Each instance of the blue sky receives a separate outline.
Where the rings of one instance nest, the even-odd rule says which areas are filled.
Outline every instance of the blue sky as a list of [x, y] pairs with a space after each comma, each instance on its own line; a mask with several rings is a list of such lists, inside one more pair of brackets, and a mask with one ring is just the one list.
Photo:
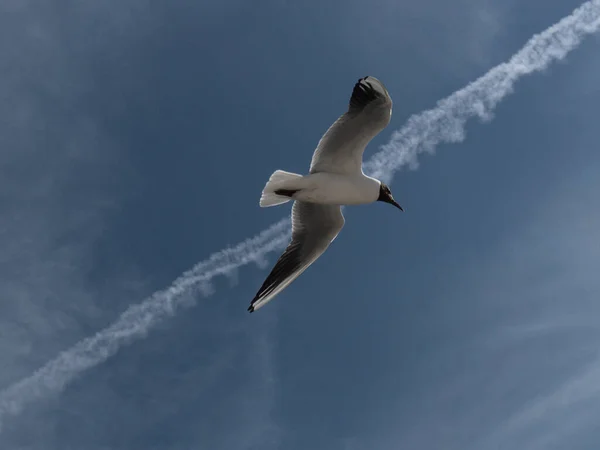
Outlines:
[[[325, 255], [270, 304], [251, 316], [245, 310], [270, 268], [250, 265], [212, 282], [213, 295], [169, 317], [60, 389], [35, 385], [42, 395], [2, 421], [0, 447], [14, 449], [364, 449], [595, 449], [600, 436], [595, 419], [600, 412], [599, 301], [600, 235], [598, 130], [600, 61], [597, 36], [592, 36], [561, 62], [517, 82], [514, 93], [500, 103], [490, 124], [469, 123], [465, 142], [437, 147], [435, 156], [421, 156], [419, 170], [398, 172], [391, 187], [405, 214], [383, 204], [345, 208], [346, 227]], [[0, 390], [10, 387], [81, 340], [112, 324], [121, 314], [213, 253], [251, 237], [289, 213], [289, 205], [261, 210], [257, 205], [263, 185], [275, 168], [304, 173], [319, 137], [346, 107], [354, 81], [367, 74], [383, 80], [395, 103], [391, 124], [367, 148], [368, 157], [409, 119], [507, 59], [532, 36], [571, 12], [579, 2], [478, 0], [401, 2], [217, 2], [122, 0], [114, 3], [7, 1], [0, 6], [0, 61], [2, 202], [0, 278]]]

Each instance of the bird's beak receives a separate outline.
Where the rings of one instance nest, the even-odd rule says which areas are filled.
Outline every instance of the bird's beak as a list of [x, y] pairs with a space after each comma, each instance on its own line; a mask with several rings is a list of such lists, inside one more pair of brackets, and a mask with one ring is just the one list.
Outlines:
[[401, 206], [394, 200], [392, 198], [390, 203], [402, 211], [404, 211], [402, 207], [403, 206]]
[[402, 211], [404, 211], [402, 207], [390, 196], [387, 200], [387, 202], [391, 204], [396, 207]]

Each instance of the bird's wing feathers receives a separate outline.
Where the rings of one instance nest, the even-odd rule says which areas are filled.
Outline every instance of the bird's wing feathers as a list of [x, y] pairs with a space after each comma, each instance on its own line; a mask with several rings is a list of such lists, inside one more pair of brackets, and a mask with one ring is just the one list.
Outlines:
[[[344, 174], [362, 173], [362, 158], [365, 147], [390, 121], [392, 101], [383, 84], [374, 77], [363, 77], [355, 84], [347, 111], [328, 129], [319, 142], [311, 162], [310, 173], [325, 172]], [[295, 201], [292, 211], [292, 239], [247, 309], [251, 312], [263, 306], [273, 298], [293, 281], [319, 257], [336, 237], [345, 223], [340, 206]]]
[[340, 116], [321, 138], [313, 155], [310, 168], [310, 173], [321, 172], [330, 172], [344, 174], [350, 174], [361, 173], [363, 153], [366, 146], [377, 134], [387, 126], [390, 120], [392, 107], [392, 101], [384, 85], [376, 78], [368, 76], [359, 80], [354, 87], [347, 112]]
[[339, 205], [326, 205], [295, 201], [292, 210], [292, 238], [290, 243], [279, 259], [247, 309], [251, 312], [263, 306], [285, 288], [315, 261], [328, 247], [335, 238], [344, 225], [344, 219]]

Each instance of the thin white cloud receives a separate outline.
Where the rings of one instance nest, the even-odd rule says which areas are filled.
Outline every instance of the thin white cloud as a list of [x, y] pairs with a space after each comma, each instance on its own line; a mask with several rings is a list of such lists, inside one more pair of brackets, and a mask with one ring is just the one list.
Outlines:
[[[593, 0], [587, 2], [556, 24], [534, 37], [506, 63], [498, 65], [476, 81], [439, 102], [436, 108], [411, 117], [403, 128], [393, 133], [390, 142], [366, 164], [366, 172], [389, 181], [397, 170], [406, 165], [416, 167], [418, 154], [425, 152], [431, 153], [438, 144], [445, 142], [461, 142], [465, 136], [464, 128], [467, 120], [473, 117], [489, 120], [496, 105], [512, 91], [514, 83], [523, 76], [544, 69], [553, 61], [562, 59], [580, 44], [584, 37], [600, 29], [600, 0]], [[0, 419], [9, 414], [18, 414], [25, 405], [43, 396], [60, 390], [81, 372], [105, 361], [123, 345], [143, 336], [155, 325], [191, 303], [197, 295], [210, 292], [210, 281], [218, 275], [225, 275], [242, 266], [262, 260], [266, 254], [284, 246], [288, 240], [289, 219], [283, 219], [255, 237], [247, 240], [236, 247], [218, 252], [177, 279], [168, 289], [156, 293], [142, 303], [132, 306], [112, 325], [65, 351], [30, 376], [0, 392]]]
[[[600, 260], [600, 220], [600, 211], [593, 208], [600, 183], [597, 176], [600, 164], [587, 162], [562, 168], [561, 177], [544, 184], [548, 189], [535, 195], [535, 202], [527, 201], [529, 208], [520, 210], [519, 220], [508, 223], [500, 238], [474, 253], [468, 252], [459, 259], [454, 275], [439, 287], [443, 292], [430, 319], [430, 329], [441, 341], [427, 350], [427, 357], [412, 368], [411, 372], [433, 374], [419, 386], [418, 399], [408, 404], [403, 391], [398, 401], [413, 412], [399, 429], [379, 432], [372, 448], [389, 448], [394, 445], [415, 448], [467, 449], [471, 450], [592, 448], [581, 443], [592, 441], [600, 408], [600, 351], [598, 347], [600, 325], [598, 321], [600, 280], [597, 276]], [[592, 132], [585, 138], [570, 136], [570, 150], [576, 153], [589, 146], [599, 133]], [[453, 341], [449, 346], [442, 343], [450, 335]], [[589, 117], [585, 109], [579, 113]]]
[[[600, 362], [595, 362], [589, 366], [565, 381], [558, 388], [547, 395], [537, 399], [526, 406], [503, 424], [491, 440], [493, 442], [514, 442], [515, 437], [543, 422], [549, 423], [551, 426], [545, 426], [544, 438], [540, 440], [539, 433], [535, 433], [537, 437], [530, 442], [525, 439], [526, 447], [531, 449], [546, 448], [550, 442], [560, 440], [563, 434], [567, 434], [578, 424], [585, 427], [589, 425], [589, 420], [597, 418], [598, 409], [582, 413], [581, 407], [583, 403], [592, 401], [596, 402], [600, 396]], [[575, 419], [575, 423], [569, 424], [569, 418]], [[589, 413], [593, 414], [591, 418]]]
[[[531, 354], [531, 363], [523, 365], [518, 381], [531, 397], [498, 420], [498, 425], [473, 448], [483, 449], [510, 448], [544, 449], [562, 447], [580, 430], [585, 430], [587, 436], [594, 427], [600, 408], [600, 350], [597, 345], [600, 327], [596, 319], [598, 307], [597, 296], [600, 291], [600, 281], [596, 276], [600, 261], [600, 247], [592, 244], [600, 241], [600, 212], [590, 207], [595, 201], [597, 166], [590, 166], [566, 177], [566, 186], [557, 186], [555, 191], [535, 214], [535, 218], [514, 241], [502, 243], [502, 256], [496, 255], [495, 262], [489, 270], [496, 276], [507, 268], [522, 275], [523, 282], [505, 288], [495, 296], [512, 299], [520, 305], [519, 314], [510, 317], [510, 322], [489, 329], [489, 341], [482, 344], [484, 351], [507, 355], [506, 348], [522, 348], [543, 336], [548, 345]], [[554, 370], [550, 373], [544, 373], [544, 361], [551, 358]], [[564, 215], [556, 217], [556, 204], [563, 205]], [[498, 387], [508, 384], [500, 375], [497, 381]], [[487, 286], [481, 291], [492, 292], [496, 289]], [[488, 388], [497, 382], [488, 382]]]
[[[0, 112], [0, 245], [3, 249], [0, 258], [0, 385], [6, 386], [22, 378], [89, 333], [89, 327], [105, 322], [97, 290], [91, 288], [87, 270], [92, 264], [93, 248], [104, 231], [105, 217], [117, 205], [112, 194], [122, 192], [120, 183], [129, 173], [127, 164], [120, 160], [116, 146], [85, 112], [76, 106], [88, 83], [79, 65], [86, 61], [72, 57], [73, 44], [65, 39], [65, 27], [61, 27], [56, 12], [42, 2], [9, 0], [0, 4], [0, 97], [2, 104]], [[139, 295], [140, 290], [132, 285], [131, 290], [114, 278], [109, 280], [107, 292], [119, 298], [127, 291], [126, 296]]]
[[587, 35], [597, 32], [600, 28], [600, 1], [594, 0], [585, 3], [568, 16], [549, 28], [531, 38], [522, 49], [512, 56], [508, 62], [500, 64], [472, 83], [439, 102], [437, 107], [411, 117], [403, 128], [394, 132], [389, 143], [368, 162], [365, 169], [374, 176], [389, 180], [398, 169], [407, 164], [416, 167], [418, 154], [425, 152], [432, 153], [437, 145], [444, 142], [450, 143], [463, 141], [465, 137], [465, 125], [467, 120], [473, 117], [477, 117], [484, 121], [491, 120], [493, 111], [499, 102], [512, 92], [515, 82], [525, 75], [546, 69], [551, 62], [564, 59], [570, 51], [576, 48]]

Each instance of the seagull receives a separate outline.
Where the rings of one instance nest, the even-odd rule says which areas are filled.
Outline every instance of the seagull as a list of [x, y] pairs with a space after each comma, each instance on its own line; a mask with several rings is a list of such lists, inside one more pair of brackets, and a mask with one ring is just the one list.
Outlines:
[[277, 170], [271, 175], [263, 190], [259, 203], [261, 207], [268, 207], [294, 201], [291, 214], [292, 230], [291, 241], [256, 294], [248, 309], [250, 313], [264, 306], [308, 268], [329, 246], [337, 236], [345, 222], [341, 207], [347, 205], [367, 204], [379, 201], [388, 203], [403, 211], [402, 207], [395, 201], [389, 187], [381, 181], [363, 174], [362, 159], [366, 145], [389, 124], [392, 112], [392, 100], [383, 83], [374, 77], [366, 76], [355, 83], [347, 111], [336, 120], [321, 138], [313, 155], [308, 176]]

